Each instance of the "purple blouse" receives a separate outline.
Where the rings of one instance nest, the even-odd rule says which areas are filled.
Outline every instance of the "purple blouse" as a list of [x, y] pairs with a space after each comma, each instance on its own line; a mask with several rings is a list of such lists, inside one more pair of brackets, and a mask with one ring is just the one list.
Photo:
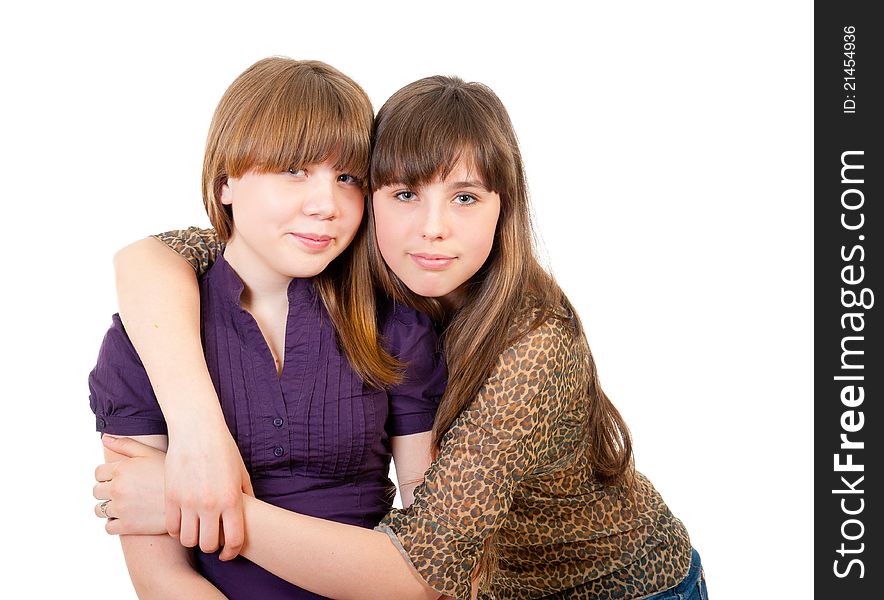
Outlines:
[[[244, 285], [221, 256], [200, 282], [203, 344], [208, 368], [219, 397], [225, 419], [250, 474], [256, 497], [270, 503], [299, 513], [369, 528], [374, 527], [391, 508], [396, 488], [387, 476], [391, 457], [389, 437], [429, 431], [446, 382], [445, 368], [435, 329], [427, 316], [387, 300], [378, 312], [385, 349], [407, 365], [403, 383], [383, 392], [363, 384], [338, 345], [330, 319], [315, 291], [312, 279], [293, 279], [288, 288], [289, 303], [282, 374], [278, 377], [275, 363], [255, 319], [238, 304]], [[121, 435], [167, 434], [165, 421], [141, 362], [126, 334], [117, 314], [100, 348], [97, 365], [89, 376], [90, 402], [99, 432]], [[241, 557], [225, 562], [195, 549], [197, 569], [229, 598], [321, 598], [281, 579]]]

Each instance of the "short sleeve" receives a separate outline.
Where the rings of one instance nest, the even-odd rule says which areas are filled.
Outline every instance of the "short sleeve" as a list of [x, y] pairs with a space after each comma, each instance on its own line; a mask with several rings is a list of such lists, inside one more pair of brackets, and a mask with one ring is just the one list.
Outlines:
[[88, 379], [90, 394], [90, 405], [96, 417], [96, 431], [118, 435], [147, 435], [167, 433], [166, 423], [145, 370], [125, 331], [119, 316], [114, 314], [112, 325], [103, 340], [96, 365]]
[[402, 382], [389, 389], [390, 411], [386, 429], [389, 436], [402, 436], [431, 430], [439, 403], [447, 382], [447, 373], [438, 335], [432, 322], [426, 315], [407, 307], [396, 304], [390, 308], [390, 313], [385, 322], [382, 333], [387, 351], [406, 365]]
[[459, 598], [470, 597], [471, 575], [479, 560], [486, 540], [501, 526], [509, 510], [515, 490], [522, 478], [533, 470], [550, 445], [553, 427], [565, 404], [556, 402], [560, 394], [576, 391], [566, 380], [576, 379], [570, 331], [552, 317], [503, 353], [491, 375], [475, 399], [456, 421], [444, 438], [439, 454], [426, 474], [424, 484], [416, 489], [414, 502], [408, 509], [392, 510], [376, 529], [386, 532], [423, 579], [437, 592]]
[[189, 262], [199, 275], [204, 275], [215, 261], [219, 252], [223, 250], [223, 244], [219, 240], [216, 232], [213, 228], [205, 229], [194, 227], [180, 230], [173, 230], [152, 236], [165, 244], [176, 253]]

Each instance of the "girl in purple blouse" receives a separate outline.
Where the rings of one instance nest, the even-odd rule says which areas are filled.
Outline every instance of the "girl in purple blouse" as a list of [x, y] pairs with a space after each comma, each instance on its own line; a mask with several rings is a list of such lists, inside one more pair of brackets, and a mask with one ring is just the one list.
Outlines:
[[[390, 509], [396, 491], [388, 476], [391, 454], [395, 459], [404, 503], [429, 464], [430, 430], [446, 378], [434, 328], [428, 317], [401, 305], [376, 299], [367, 270], [363, 217], [372, 112], [370, 100], [356, 83], [324, 63], [274, 58], [258, 61], [235, 80], [222, 97], [210, 127], [203, 171], [204, 203], [219, 240], [227, 246], [199, 283], [202, 350], [221, 408], [204, 414], [200, 423], [165, 418], [145, 370], [119, 316], [115, 315], [89, 379], [90, 399], [99, 432], [133, 437], [162, 450], [207, 428], [227, 426], [244, 465], [243, 490], [277, 507], [361, 527], [373, 528]], [[274, 575], [228, 549], [223, 562], [217, 553], [220, 524], [197, 520], [185, 513], [176, 516], [181, 541], [193, 547], [199, 537], [200, 548], [192, 553], [169, 535], [120, 537], [130, 574], [140, 598], [321, 598]], [[227, 541], [243, 533], [227, 529]], [[103, 503], [98, 511], [109, 514], [110, 503]], [[107, 450], [107, 460], [120, 458]]]

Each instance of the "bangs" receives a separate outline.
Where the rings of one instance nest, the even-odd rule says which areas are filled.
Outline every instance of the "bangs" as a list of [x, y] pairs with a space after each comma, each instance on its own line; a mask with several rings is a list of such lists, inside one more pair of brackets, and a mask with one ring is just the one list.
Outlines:
[[230, 177], [239, 177], [251, 170], [262, 172], [282, 172], [292, 166], [300, 167], [333, 159], [336, 168], [363, 179], [367, 176], [370, 153], [370, 134], [373, 115], [370, 102], [362, 89], [345, 81], [332, 79], [318, 72], [308, 64], [301, 63], [263, 82], [259, 89], [248, 90], [253, 103], [241, 107], [239, 118], [223, 136], [222, 146], [228, 149], [226, 171]]
[[[501, 194], [511, 189], [514, 183], [514, 162], [506, 132], [495, 112], [480, 94], [468, 94], [457, 88], [435, 86], [423, 93], [420, 86], [437, 78], [429, 78], [407, 86], [392, 96], [378, 113], [370, 173], [372, 190], [396, 183], [418, 188], [439, 178], [444, 179], [462, 161], [481, 176], [486, 187]], [[483, 88], [480, 84], [465, 84]]]

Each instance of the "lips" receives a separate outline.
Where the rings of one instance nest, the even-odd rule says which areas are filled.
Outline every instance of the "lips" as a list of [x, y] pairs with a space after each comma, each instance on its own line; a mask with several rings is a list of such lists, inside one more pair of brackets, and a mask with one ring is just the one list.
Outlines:
[[419, 266], [424, 269], [431, 270], [443, 270], [451, 265], [456, 259], [456, 257], [441, 254], [429, 253], [409, 253], [410, 258]]
[[332, 236], [309, 233], [291, 232], [290, 235], [305, 248], [312, 250], [322, 250], [328, 247], [333, 239]]

